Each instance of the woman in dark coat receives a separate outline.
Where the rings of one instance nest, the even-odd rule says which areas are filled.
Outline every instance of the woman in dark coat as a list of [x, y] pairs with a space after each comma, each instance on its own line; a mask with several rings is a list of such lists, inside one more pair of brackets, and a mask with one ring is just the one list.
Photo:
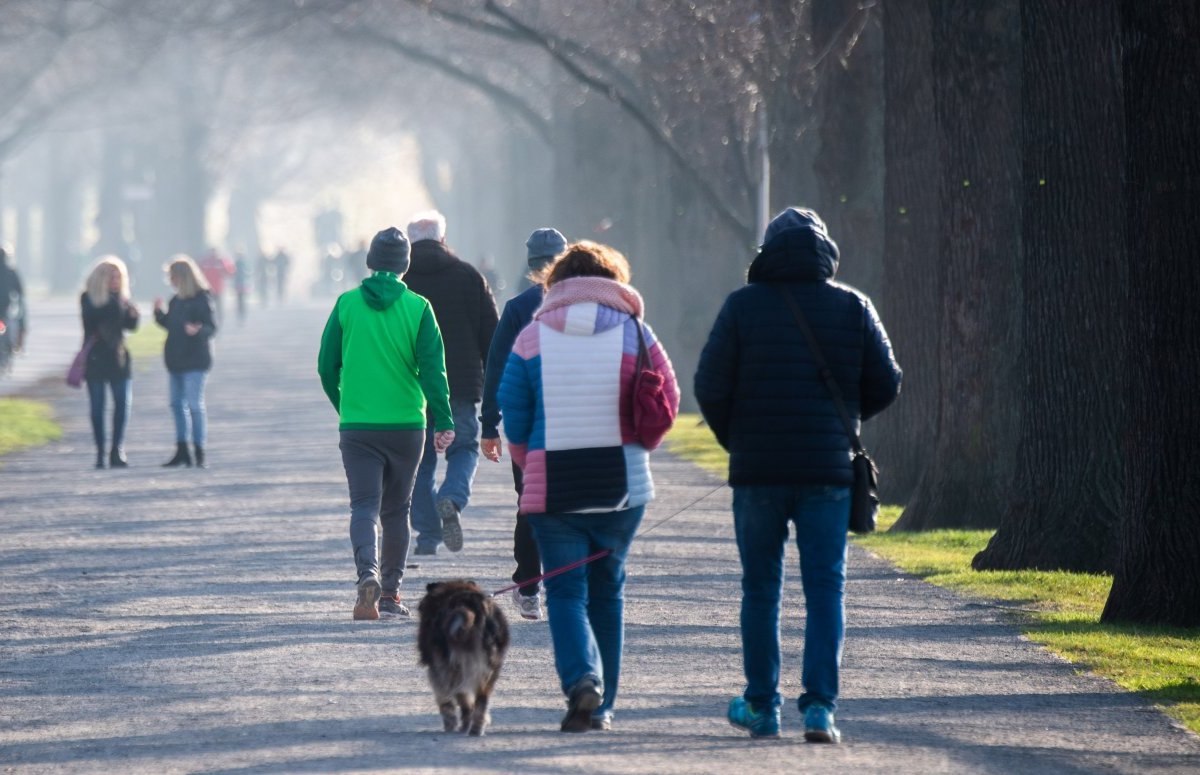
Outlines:
[[96, 468], [105, 468], [105, 388], [111, 392], [114, 404], [111, 445], [108, 457], [110, 468], [128, 467], [122, 445], [131, 401], [131, 360], [125, 342], [125, 331], [137, 329], [140, 314], [131, 299], [126, 265], [116, 256], [105, 256], [100, 258], [89, 275], [80, 299], [84, 339], [92, 343], [86, 363], [85, 375], [90, 403], [93, 432], [96, 446]]
[[211, 340], [216, 331], [213, 301], [202, 273], [193, 260], [186, 255], [176, 255], [167, 267], [168, 279], [176, 292], [164, 312], [161, 298], [155, 301], [155, 321], [168, 331], [163, 356], [170, 376], [170, 401], [175, 423], [177, 448], [174, 456], [165, 463], [164, 467], [191, 466], [193, 461], [187, 445], [190, 430], [197, 467], [205, 468], [206, 416], [204, 393], [207, 374], [212, 365]]

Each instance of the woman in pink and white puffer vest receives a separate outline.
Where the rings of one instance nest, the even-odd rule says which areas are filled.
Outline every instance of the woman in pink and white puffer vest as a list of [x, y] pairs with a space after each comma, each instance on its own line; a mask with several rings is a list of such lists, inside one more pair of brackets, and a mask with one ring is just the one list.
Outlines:
[[662, 389], [673, 410], [678, 411], [679, 390], [669, 358], [649, 327], [643, 323], [643, 300], [629, 283], [629, 267], [624, 255], [607, 246], [585, 241], [574, 244], [542, 274], [547, 293], [532, 323], [520, 332], [507, 362], [498, 395], [513, 460], [523, 469], [524, 485], [518, 509], [529, 516], [545, 569], [557, 569], [607, 549], [607, 556], [546, 580], [547, 603], [557, 671], [569, 705], [562, 730], [611, 729], [613, 704], [617, 693], [623, 638], [623, 593], [626, 555], [653, 492], [647, 449], [635, 440], [632, 398], [641, 324], [651, 367], [666, 379]]

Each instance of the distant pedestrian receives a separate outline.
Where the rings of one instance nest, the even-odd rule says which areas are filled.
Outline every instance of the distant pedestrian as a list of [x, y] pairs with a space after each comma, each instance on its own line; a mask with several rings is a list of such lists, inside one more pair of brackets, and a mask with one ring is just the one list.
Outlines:
[[482, 395], [484, 367], [498, 317], [491, 290], [477, 269], [457, 257], [445, 243], [446, 223], [441, 213], [430, 211], [415, 215], [407, 230], [412, 243], [411, 266], [405, 279], [410, 289], [430, 301], [443, 337], [455, 432], [454, 442], [446, 452], [446, 471], [440, 487], [436, 482], [437, 457], [432, 453], [435, 431], [432, 419], [427, 430], [425, 453], [419, 468], [413, 496], [412, 523], [417, 532], [415, 555], [433, 555], [442, 541], [450, 551], [461, 551], [463, 538], [460, 515], [468, 505], [479, 456], [479, 430], [477, 407]]
[[23, 349], [27, 332], [28, 310], [22, 281], [10, 251], [6, 246], [0, 246], [0, 376], [12, 368], [12, 356]]
[[646, 505], [654, 496], [648, 452], [635, 435], [632, 399], [636, 366], [644, 342], [650, 366], [664, 377], [663, 392], [672, 408], [678, 409], [678, 389], [668, 355], [644, 321], [642, 297], [628, 282], [631, 276], [625, 256], [612, 248], [592, 242], [575, 243], [542, 274], [546, 295], [533, 320], [518, 336], [504, 371], [498, 397], [512, 457], [522, 469], [524, 484], [518, 507], [529, 518], [544, 565], [558, 570], [605, 550], [608, 555], [545, 580], [556, 671], [569, 707], [560, 728], [569, 732], [611, 729], [623, 648], [623, 602], [626, 558]]
[[[497, 393], [503, 373], [517, 336], [533, 319], [534, 313], [542, 303], [544, 290], [540, 283], [536, 283], [506, 303], [490, 345], [485, 375], [481, 414], [481, 451], [488, 460], [498, 463], [503, 455], [499, 429], [502, 417], [497, 399]], [[512, 576], [513, 583], [522, 584], [541, 575], [541, 559], [527, 515], [518, 509], [513, 538], [516, 569]], [[527, 240], [527, 262], [531, 275], [537, 276], [566, 248], [567, 242], [561, 233], [552, 228], [542, 228], [533, 232]], [[543, 615], [541, 591], [537, 582], [513, 590], [513, 599], [522, 617], [531, 620], [540, 620]], [[519, 497], [522, 492], [522, 476], [520, 467], [513, 461], [512, 466], [515, 488]]]
[[205, 397], [206, 378], [213, 362], [211, 341], [217, 329], [214, 317], [214, 304], [201, 271], [190, 257], [180, 254], [172, 258], [167, 268], [169, 282], [176, 292], [164, 312], [162, 298], [154, 300], [155, 321], [167, 331], [163, 355], [169, 375], [170, 403], [175, 423], [176, 453], [163, 467], [192, 466], [193, 462], [187, 443], [190, 434], [195, 454], [195, 466], [206, 468], [207, 420]]
[[249, 262], [243, 250], [235, 252], [234, 261], [235, 272], [234, 277], [234, 284], [237, 316], [239, 324], [244, 324], [247, 313], [247, 303], [252, 284]]
[[208, 285], [210, 295], [212, 299], [215, 313], [214, 318], [218, 326], [222, 324], [224, 311], [224, 291], [227, 278], [234, 278], [236, 274], [236, 267], [233, 261], [223, 252], [214, 246], [205, 252], [198, 264]]
[[350, 534], [357, 574], [357, 596], [352, 618], [377, 620], [381, 614], [408, 616], [399, 594], [410, 543], [409, 512], [415, 475], [425, 447], [427, 411], [435, 420], [431, 455], [445, 452], [455, 438], [441, 334], [429, 301], [408, 289], [401, 279], [410, 266], [410, 246], [402, 230], [390, 228], [378, 233], [371, 244], [366, 263], [373, 272], [358, 288], [339, 295], [323, 332], [318, 359], [318, 370], [324, 391], [339, 414], [340, 448], [349, 488], [351, 512]]
[[95, 468], [105, 468], [105, 388], [112, 394], [113, 408], [111, 446], [108, 450], [108, 463], [111, 468], [128, 467], [123, 444], [132, 397], [132, 377], [131, 358], [125, 342], [125, 332], [135, 330], [139, 322], [139, 311], [131, 300], [128, 272], [124, 261], [109, 254], [98, 259], [87, 279], [80, 299], [84, 341], [92, 343], [86, 360], [85, 375], [89, 398], [93, 433], [96, 449]]
[[270, 290], [275, 281], [274, 257], [264, 251], [260, 251], [256, 265], [254, 283], [257, 288], [260, 306], [264, 308], [268, 306]]
[[291, 257], [282, 246], [276, 253], [272, 262], [274, 269], [274, 274], [276, 285], [276, 293], [278, 303], [282, 304], [286, 301], [292, 261]]
[[799, 708], [805, 719], [805, 739], [814, 742], [836, 742], [841, 738], [835, 723], [845, 619], [844, 598], [846, 552], [852, 473], [850, 438], [805, 337], [784, 295], [790, 296], [804, 314], [819, 343], [851, 415], [865, 420], [886, 408], [898, 395], [902, 375], [883, 327], [868, 297], [833, 280], [838, 266], [838, 249], [819, 217], [811, 211], [789, 207], [767, 226], [760, 251], [750, 266], [747, 285], [727, 296], [701, 355], [695, 379], [695, 395], [710, 429], [729, 454], [729, 482], [733, 489], [733, 519], [742, 568], [741, 628], [746, 689], [729, 704], [728, 721], [758, 738], [780, 735], [780, 622], [784, 552], [789, 523], [794, 523], [807, 615]]

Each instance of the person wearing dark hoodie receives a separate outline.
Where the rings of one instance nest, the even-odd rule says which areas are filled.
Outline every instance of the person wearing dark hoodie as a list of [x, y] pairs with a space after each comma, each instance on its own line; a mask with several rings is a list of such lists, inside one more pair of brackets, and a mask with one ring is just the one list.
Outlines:
[[815, 212], [792, 207], [777, 215], [766, 228], [760, 251], [749, 268], [747, 285], [728, 295], [702, 351], [693, 389], [704, 418], [720, 444], [728, 451], [735, 533], [743, 570], [741, 620], [746, 687], [742, 696], [730, 701], [727, 720], [758, 738], [780, 735], [780, 622], [784, 551], [789, 524], [794, 522], [807, 615], [799, 708], [805, 720], [805, 738], [811, 742], [837, 742], [841, 736], [834, 722], [845, 625], [844, 584], [852, 470], [850, 438], [814, 357], [784, 295], [790, 295], [803, 312], [823, 352], [856, 426], [886, 408], [898, 396], [902, 374], [883, 326], [870, 300], [857, 290], [834, 282], [840, 253]]
[[[506, 303], [490, 345], [485, 373], [481, 413], [481, 446], [484, 457], [493, 462], [499, 462], [503, 456], [499, 428], [502, 419], [497, 394], [507, 359], [520, 332], [531, 322], [544, 297], [544, 289], [541, 283], [535, 283]], [[540, 555], [527, 515], [518, 511], [514, 531], [514, 557], [517, 567], [511, 578], [515, 584], [522, 584], [541, 575]], [[554, 228], [541, 228], [534, 231], [526, 242], [528, 266], [531, 278], [544, 271], [567, 248], [567, 240]], [[513, 599], [522, 617], [529, 620], [543, 619], [542, 597], [537, 583], [531, 583], [513, 590]], [[521, 470], [514, 460], [512, 468], [516, 493], [520, 496], [523, 486]]]
[[404, 233], [393, 227], [379, 232], [372, 241], [365, 263], [373, 273], [357, 288], [339, 295], [323, 332], [317, 364], [322, 387], [339, 415], [340, 447], [349, 489], [351, 511], [350, 536], [357, 573], [357, 598], [352, 612], [355, 620], [374, 620], [383, 615], [406, 616], [410, 613], [399, 597], [410, 544], [409, 513], [415, 476], [425, 445], [427, 412], [433, 419], [433, 441], [431, 455], [444, 452], [455, 438], [441, 333], [429, 301], [407, 288], [401, 278], [410, 267], [410, 245]]
[[446, 224], [443, 214], [432, 210], [414, 215], [407, 231], [412, 242], [411, 267], [405, 279], [410, 289], [430, 301], [445, 342], [445, 355], [455, 433], [454, 442], [445, 453], [446, 469], [440, 486], [436, 483], [437, 457], [432, 453], [435, 431], [432, 417], [427, 428], [425, 453], [417, 473], [412, 506], [412, 526], [417, 531], [415, 555], [434, 555], [440, 542], [453, 552], [461, 551], [463, 539], [460, 515], [468, 505], [479, 456], [479, 432], [478, 405], [482, 396], [484, 366], [498, 318], [494, 298], [484, 278], [476, 268], [456, 256], [445, 244]]

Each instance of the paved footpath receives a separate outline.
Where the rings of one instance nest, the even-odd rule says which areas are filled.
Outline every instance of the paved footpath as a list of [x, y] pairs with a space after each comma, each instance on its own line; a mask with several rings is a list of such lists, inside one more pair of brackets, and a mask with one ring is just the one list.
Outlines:
[[[1200, 772], [1200, 741], [1147, 704], [1029, 644], [997, 612], [905, 576], [859, 549], [852, 550], [840, 747], [805, 745], [794, 703], [785, 705], [783, 740], [753, 742], [724, 722], [725, 702], [741, 690], [737, 567], [727, 491], [717, 479], [663, 452], [653, 458], [659, 498], [648, 512], [646, 525], [701, 500], [635, 544], [629, 564], [626, 658], [614, 732], [565, 735], [556, 731], [563, 707], [554, 677], [547, 624], [513, 617], [513, 646], [494, 698], [493, 727], [482, 740], [444, 734], [415, 652], [413, 620], [354, 623], [346, 491], [337, 448], [336, 422], [315, 378], [315, 348], [327, 308], [313, 306], [259, 311], [249, 328], [221, 336], [209, 388], [211, 470], [164, 470], [173, 442], [161, 364], [143, 362], [136, 376], [127, 471], [93, 471], [84, 395], [63, 387], [40, 388], [54, 402], [66, 430], [62, 442], [7, 458], [0, 469], [0, 773], [595, 772], [623, 773], [772, 772], [1001, 773]], [[466, 576], [496, 590], [509, 579], [514, 498], [507, 466], [482, 463], [461, 554], [425, 558], [404, 583], [412, 603], [429, 580]], [[784, 629], [786, 696], [797, 696], [802, 619], [797, 574], [791, 573]]]

